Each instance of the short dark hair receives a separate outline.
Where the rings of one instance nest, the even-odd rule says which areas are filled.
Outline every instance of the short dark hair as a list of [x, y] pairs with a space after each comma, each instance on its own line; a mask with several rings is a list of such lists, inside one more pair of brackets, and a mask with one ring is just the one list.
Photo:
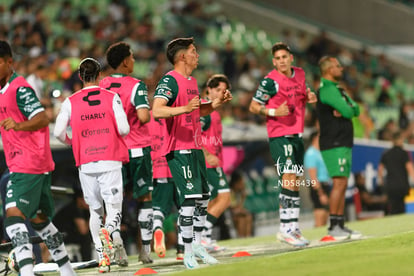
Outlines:
[[207, 81], [206, 86], [210, 88], [213, 88], [218, 87], [220, 82], [224, 82], [226, 84], [227, 88], [228, 89], [232, 88], [231, 87], [230, 83], [227, 77], [223, 74], [213, 74]]
[[272, 47], [272, 54], [273, 56], [275, 52], [281, 50], [285, 50], [289, 52], [290, 54], [291, 52], [290, 48], [286, 43], [280, 42], [275, 43]]
[[119, 43], [112, 44], [108, 49], [106, 53], [106, 59], [111, 68], [115, 69], [119, 67], [119, 66], [125, 59], [131, 55], [131, 49], [129, 44], [124, 42], [117, 42]]
[[79, 76], [83, 82], [95, 82], [101, 70], [101, 67], [99, 62], [93, 58], [88, 57], [82, 60], [79, 65]]
[[0, 40], [0, 58], [7, 58], [12, 57], [12, 51], [10, 46], [8, 42], [6, 41]]
[[171, 64], [175, 65], [175, 58], [178, 51], [188, 49], [191, 44], [194, 44], [194, 40], [191, 36], [190, 38], [177, 38], [169, 42], [167, 46], [166, 53], [167, 58]]

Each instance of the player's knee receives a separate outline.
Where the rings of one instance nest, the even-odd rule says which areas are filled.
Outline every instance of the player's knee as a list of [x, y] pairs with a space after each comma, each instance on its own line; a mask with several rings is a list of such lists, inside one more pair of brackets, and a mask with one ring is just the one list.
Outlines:
[[46, 221], [39, 221], [31, 220], [30, 222], [32, 226], [35, 231], [40, 231], [42, 230], [50, 224], [50, 220], [47, 219]]
[[24, 220], [25, 219], [25, 215], [23, 214], [19, 208], [15, 207], [11, 207], [6, 209], [6, 217], [20, 217]]
[[96, 209], [90, 208], [90, 211], [91, 215], [103, 216], [104, 214], [104, 209], [105, 208], [101, 207]]

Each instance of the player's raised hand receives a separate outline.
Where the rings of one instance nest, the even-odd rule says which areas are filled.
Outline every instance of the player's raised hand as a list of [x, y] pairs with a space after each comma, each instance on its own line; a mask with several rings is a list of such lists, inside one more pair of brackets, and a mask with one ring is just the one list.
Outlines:
[[200, 106], [200, 100], [199, 96], [196, 96], [190, 100], [186, 106], [187, 108], [185, 109], [187, 109], [186, 113], [189, 113], [196, 109], [198, 109]]
[[232, 100], [232, 94], [230, 90], [226, 89], [223, 94], [223, 103], [227, 102]]
[[311, 91], [310, 88], [307, 88], [306, 93], [307, 91], [307, 102], [310, 103], [316, 103], [317, 101], [317, 97], [314, 92]]

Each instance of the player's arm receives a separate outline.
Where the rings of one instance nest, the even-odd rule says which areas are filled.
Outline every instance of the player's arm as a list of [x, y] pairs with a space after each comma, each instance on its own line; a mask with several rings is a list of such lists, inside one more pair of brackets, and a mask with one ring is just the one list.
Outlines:
[[354, 102], [352, 103], [356, 104], [356, 108], [351, 102], [349, 104], [348, 101], [343, 98], [339, 90], [334, 86], [330, 86], [330, 87], [321, 88], [320, 97], [321, 102], [330, 106], [343, 117], [349, 119], [350, 119], [355, 116], [357, 116], [355, 110], [357, 109], [359, 115], [359, 109], [358, 105]]
[[134, 87], [133, 97], [131, 97], [131, 100], [134, 107], [135, 105], [137, 117], [141, 124], [145, 124], [149, 122], [150, 120], [150, 107], [148, 99], [148, 91], [147, 87], [144, 82], [140, 81], [137, 85], [135, 89]]
[[125, 111], [124, 111], [120, 97], [116, 94], [115, 95], [113, 101], [113, 110], [115, 115], [115, 119], [117, 124], [119, 134], [123, 137], [127, 135], [129, 133], [130, 129], [130, 128]]
[[56, 138], [63, 143], [69, 145], [73, 144], [71, 139], [67, 134], [67, 127], [70, 123], [71, 111], [71, 104], [69, 98], [65, 99], [61, 106], [60, 112], [59, 113], [56, 119], [54, 131], [53, 133]]
[[164, 76], [159, 82], [155, 92], [153, 105], [152, 110], [154, 119], [168, 118], [192, 112], [194, 110], [200, 108], [200, 100], [198, 96], [195, 97], [189, 101], [187, 105], [181, 106], [172, 107], [173, 104], [178, 94], [178, 85], [176, 81], [173, 77], [169, 76]]
[[383, 185], [383, 181], [384, 169], [385, 169], [383, 163], [379, 163], [377, 173], [377, 183], [380, 187], [381, 186]]
[[31, 87], [18, 87], [16, 95], [16, 99], [17, 105], [20, 111], [28, 120], [20, 122], [16, 122], [11, 116], [1, 121], [0, 122], [0, 127], [2, 127], [6, 130], [23, 131], [35, 131], [45, 127], [49, 125], [49, 120], [46, 115], [45, 111], [37, 97], [34, 91]]
[[5, 130], [24, 131], [35, 131], [44, 127], [48, 126], [49, 122], [49, 120], [46, 115], [45, 111], [41, 111], [29, 120], [20, 122], [16, 122], [13, 118], [9, 117], [5, 119], [0, 122], [0, 126], [4, 128]]
[[154, 119], [159, 119], [172, 117], [187, 113], [189, 113], [194, 110], [199, 108], [200, 105], [198, 96], [195, 96], [186, 106], [171, 107], [167, 105], [168, 101], [162, 98], [156, 98], [154, 99], [153, 108], [153, 113]]
[[405, 163], [406, 170], [408, 174], [410, 177], [412, 183], [414, 183], [414, 171], [413, 164], [410, 160]]
[[201, 103], [200, 110], [200, 116], [205, 116], [209, 114], [219, 107], [223, 104], [232, 100], [232, 96], [231, 92], [227, 89], [226, 89], [221, 96], [216, 98], [212, 101], [204, 103]]
[[350, 104], [352, 107], [354, 112], [354, 116], [359, 116], [360, 112], [360, 109], [358, 103], [355, 102], [350, 96], [346, 94], [345, 97], [346, 95], [347, 100]]
[[277, 94], [278, 88], [278, 84], [274, 81], [265, 77], [260, 83], [254, 97], [253, 97], [249, 107], [249, 111], [256, 114], [273, 117], [281, 116], [285, 116], [289, 114], [289, 110], [286, 101], [282, 103], [279, 107], [275, 108], [266, 108], [265, 106], [269, 99]]

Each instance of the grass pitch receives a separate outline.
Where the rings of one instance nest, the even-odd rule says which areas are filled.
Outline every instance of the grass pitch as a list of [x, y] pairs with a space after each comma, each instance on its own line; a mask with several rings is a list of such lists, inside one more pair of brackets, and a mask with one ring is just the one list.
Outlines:
[[[312, 241], [309, 247], [299, 249], [277, 242], [274, 235], [270, 236], [244, 239], [236, 239], [220, 242], [220, 246], [224, 246], [228, 249], [215, 255], [221, 264], [213, 266], [203, 265], [197, 270], [186, 270], [181, 262], [175, 261], [175, 251], [168, 251], [166, 258], [160, 259], [153, 253], [154, 264], [145, 267], [150, 267], [159, 274], [180, 275], [214, 276], [229, 275], [243, 276], [260, 275], [414, 275], [414, 268], [411, 262], [414, 258], [414, 215], [402, 215], [349, 223], [348, 227], [362, 232], [364, 236], [361, 240], [348, 241], [339, 243], [335, 242], [325, 243], [319, 241], [326, 233], [326, 228], [317, 228], [304, 231], [304, 235]], [[130, 265], [126, 268], [111, 267], [111, 272], [105, 275], [132, 275], [145, 266], [137, 262], [137, 256], [130, 256]], [[98, 275], [97, 268], [76, 271], [79, 275]], [[248, 251], [253, 256], [247, 257], [231, 257], [238, 251]], [[58, 275], [55, 273], [47, 273], [43, 275]]]

